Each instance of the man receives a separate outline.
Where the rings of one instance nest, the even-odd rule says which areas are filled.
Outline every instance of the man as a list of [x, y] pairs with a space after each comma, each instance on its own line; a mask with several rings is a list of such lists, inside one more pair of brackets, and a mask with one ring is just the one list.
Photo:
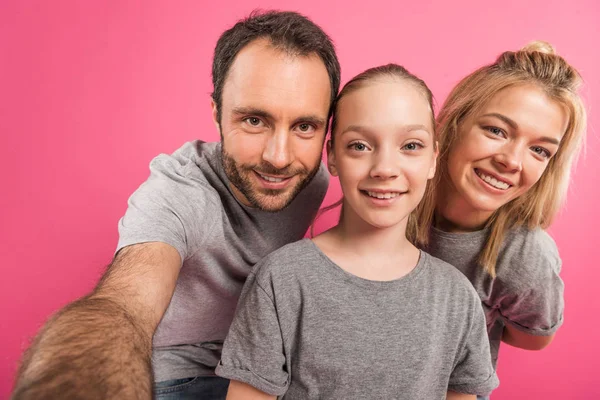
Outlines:
[[213, 64], [212, 116], [221, 137], [221, 143], [189, 142], [170, 156], [160, 155], [150, 163], [150, 178], [130, 197], [128, 210], [119, 223], [120, 237], [116, 256], [96, 288], [91, 294], [67, 306], [48, 322], [24, 357], [13, 396], [17, 399], [72, 398], [82, 399], [151, 398], [154, 389], [158, 398], [225, 398], [228, 381], [213, 375], [244, 281], [253, 265], [270, 252], [302, 237], [315, 215], [327, 189], [328, 179], [320, 160], [332, 104], [338, 90], [340, 78], [339, 66], [332, 43], [321, 29], [303, 16], [288, 11], [252, 15], [224, 33], [217, 43]]

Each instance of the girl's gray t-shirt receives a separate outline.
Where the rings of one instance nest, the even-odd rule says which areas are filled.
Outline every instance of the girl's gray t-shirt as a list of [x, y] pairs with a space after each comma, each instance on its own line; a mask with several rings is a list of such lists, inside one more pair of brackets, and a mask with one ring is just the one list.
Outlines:
[[505, 325], [509, 324], [519, 330], [532, 335], [546, 336], [554, 334], [563, 322], [564, 298], [564, 284], [559, 275], [561, 262], [555, 242], [543, 229], [514, 228], [508, 232], [500, 249], [496, 267], [496, 277], [492, 278], [477, 261], [489, 233], [489, 229], [466, 233], [449, 233], [432, 227], [429, 245], [426, 250], [431, 254], [453, 265], [470, 280], [480, 298], [486, 317], [494, 368], [497, 364], [498, 353]]
[[404, 277], [391, 281], [371, 281], [349, 274], [331, 261], [308, 238], [275, 251], [258, 264], [246, 283], [216, 371], [217, 375], [247, 383], [267, 393], [289, 399], [445, 399], [448, 390], [485, 395], [497, 387], [498, 381], [491, 363], [484, 317], [479, 298], [466, 278], [451, 266], [423, 252], [416, 267]]

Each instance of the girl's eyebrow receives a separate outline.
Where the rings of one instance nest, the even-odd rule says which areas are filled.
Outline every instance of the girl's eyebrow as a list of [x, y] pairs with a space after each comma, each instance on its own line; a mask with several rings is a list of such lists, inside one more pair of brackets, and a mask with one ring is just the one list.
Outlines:
[[[363, 134], [367, 134], [371, 132], [369, 128], [359, 125], [350, 125], [344, 129], [341, 133], [341, 135], [347, 132], [354, 132]], [[420, 130], [424, 131], [430, 134], [432, 133], [429, 130], [425, 125], [419, 124], [413, 124], [409, 125], [404, 125], [401, 130], [408, 133]]]

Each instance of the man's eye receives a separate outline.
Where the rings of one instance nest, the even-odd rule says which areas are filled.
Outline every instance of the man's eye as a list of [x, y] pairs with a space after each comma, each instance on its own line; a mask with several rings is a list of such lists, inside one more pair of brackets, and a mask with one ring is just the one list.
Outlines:
[[298, 125], [298, 127], [301, 132], [309, 132], [312, 128], [313, 127], [309, 124], [302, 124]]
[[259, 118], [253, 117], [248, 117], [250, 118], [246, 118], [246, 122], [252, 126], [258, 126], [261, 124], [261, 120]]

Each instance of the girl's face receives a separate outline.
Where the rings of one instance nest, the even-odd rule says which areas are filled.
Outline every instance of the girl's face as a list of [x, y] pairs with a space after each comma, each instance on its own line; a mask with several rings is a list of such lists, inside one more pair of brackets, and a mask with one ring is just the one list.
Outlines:
[[485, 105], [481, 111], [459, 125], [457, 141], [450, 150], [448, 158], [449, 182], [445, 182], [446, 204], [456, 205], [462, 208], [461, 213], [466, 219], [470, 212], [486, 221], [495, 210], [526, 192], [540, 179], [550, 160], [556, 153], [568, 122], [567, 114], [561, 105], [550, 99], [538, 86], [526, 85], [508, 87], [500, 91]]
[[427, 181], [434, 176], [436, 161], [432, 121], [432, 112], [425, 96], [414, 84], [408, 81], [383, 78], [379, 81], [373, 80], [344, 96], [338, 105], [334, 145], [328, 144], [328, 166], [332, 175], [338, 176], [344, 196], [344, 216], [352, 214], [372, 226], [382, 228], [393, 226], [404, 221], [422, 199]]

